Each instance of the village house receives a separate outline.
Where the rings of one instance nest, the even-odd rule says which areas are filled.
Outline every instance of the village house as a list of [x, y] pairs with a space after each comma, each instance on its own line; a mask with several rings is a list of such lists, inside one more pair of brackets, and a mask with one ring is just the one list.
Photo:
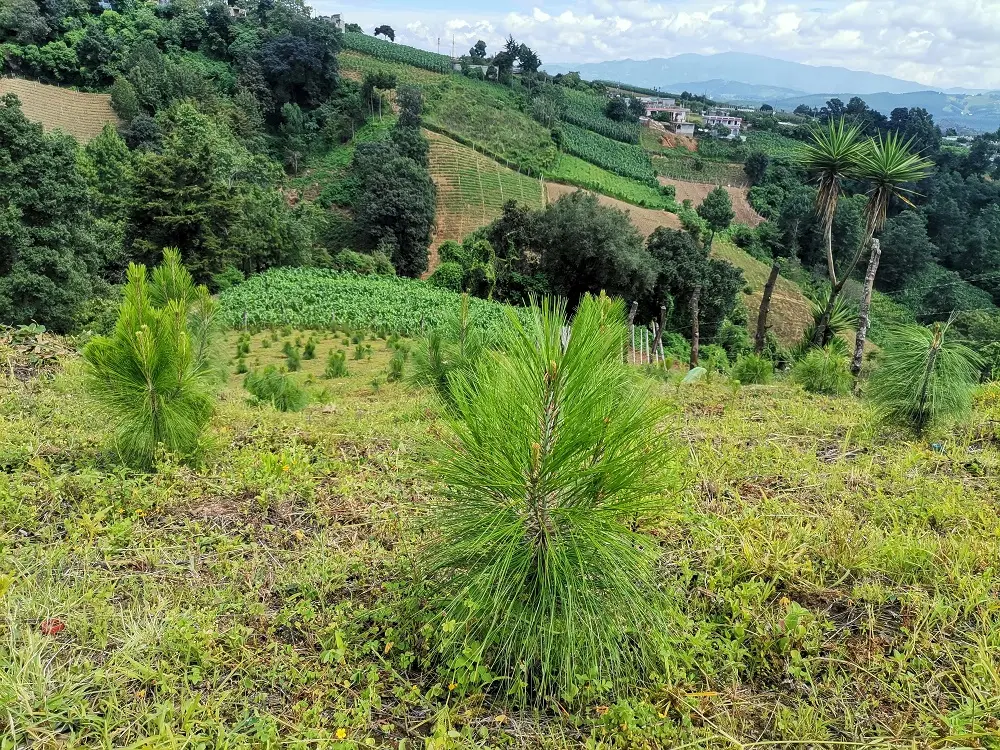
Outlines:
[[661, 119], [666, 118], [665, 124], [670, 131], [684, 135], [694, 135], [694, 123], [688, 122], [687, 117], [690, 111], [686, 108], [677, 105], [675, 99], [658, 97], [645, 97], [640, 100], [645, 108], [647, 118], [654, 119], [659, 114]]

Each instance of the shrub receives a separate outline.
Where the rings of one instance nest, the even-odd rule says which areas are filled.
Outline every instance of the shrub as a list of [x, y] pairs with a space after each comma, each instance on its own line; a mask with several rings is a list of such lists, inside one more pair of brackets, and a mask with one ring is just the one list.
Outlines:
[[365, 345], [359, 342], [355, 347], [353, 355], [354, 360], [359, 361], [364, 357], [365, 353]]
[[308, 394], [288, 375], [281, 372], [272, 365], [267, 367], [261, 372], [251, 372], [244, 378], [244, 388], [253, 395], [258, 402], [271, 404], [275, 408], [283, 412], [294, 412], [302, 410], [308, 403]]
[[429, 526], [439, 531], [429, 548], [431, 566], [438, 572], [445, 604], [442, 651], [466, 663], [481, 664], [506, 681], [510, 692], [524, 702], [554, 696], [570, 701], [584, 683], [631, 688], [661, 672], [667, 634], [654, 576], [657, 543], [635, 530], [638, 521], [661, 510], [673, 471], [662, 450], [651, 450], [663, 409], [621, 360], [626, 334], [623, 303], [587, 296], [581, 302], [564, 349], [565, 306], [548, 301], [533, 307], [528, 325], [511, 313], [500, 351], [486, 353], [476, 365], [452, 373], [450, 380], [455, 403], [454, 438], [443, 445], [439, 473], [448, 490]]
[[773, 365], [771, 361], [752, 353], [739, 356], [734, 363], [730, 371], [730, 377], [744, 385], [765, 384], [769, 382], [773, 374]]
[[195, 451], [213, 409], [211, 347], [215, 338], [215, 304], [205, 287], [195, 287], [176, 250], [165, 250], [163, 263], [148, 280], [145, 266], [130, 264], [124, 296], [113, 334], [93, 338], [82, 351], [87, 368], [87, 389], [102, 408], [115, 433], [116, 448], [124, 461], [139, 468], [151, 468], [158, 445], [187, 456]]
[[309, 360], [315, 359], [316, 353], [316, 343], [314, 339], [311, 338], [305, 343], [302, 354], [302, 359]]
[[244, 374], [248, 372], [248, 369], [245, 358], [240, 357], [237, 361], [235, 371], [238, 374]]
[[458, 292], [462, 292], [462, 285], [465, 273], [463, 267], [457, 262], [450, 261], [441, 263], [430, 276], [428, 280], [434, 286], [452, 291]]
[[328, 355], [326, 367], [324, 373], [324, 377], [329, 379], [333, 378], [348, 377], [348, 371], [346, 354], [342, 349], [336, 352], [332, 352]]
[[371, 275], [392, 276], [396, 274], [390, 259], [385, 253], [377, 252], [371, 254], [359, 253], [345, 248], [333, 256], [331, 260], [331, 267], [336, 270], [351, 272], [360, 275]]
[[879, 357], [879, 364], [871, 376], [868, 392], [877, 416], [881, 419], [908, 426], [920, 432], [932, 423], [964, 417], [971, 408], [973, 394], [981, 373], [982, 361], [974, 351], [948, 335], [950, 323], [938, 323], [929, 328], [913, 324], [893, 328]]
[[729, 358], [736, 359], [741, 355], [750, 351], [752, 347], [749, 332], [745, 326], [726, 319], [722, 324], [714, 339], [714, 343], [724, 349]]
[[791, 378], [810, 392], [831, 395], [841, 395], [849, 392], [853, 383], [853, 379], [848, 369], [848, 361], [842, 348], [828, 346], [820, 349], [812, 349], [794, 365]]

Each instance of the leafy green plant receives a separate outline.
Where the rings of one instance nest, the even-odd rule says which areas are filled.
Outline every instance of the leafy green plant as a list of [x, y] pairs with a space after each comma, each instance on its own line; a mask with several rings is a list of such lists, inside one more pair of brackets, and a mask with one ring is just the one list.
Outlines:
[[215, 304], [205, 287], [196, 287], [175, 249], [164, 251], [164, 260], [148, 280], [145, 266], [130, 264], [124, 296], [113, 334], [92, 338], [82, 353], [87, 366], [88, 391], [102, 408], [115, 433], [117, 451], [128, 464], [144, 469], [152, 466], [158, 444], [183, 455], [195, 452], [202, 432], [214, 409], [212, 349], [215, 338]]
[[899, 326], [892, 330], [879, 357], [879, 364], [871, 376], [867, 393], [879, 418], [908, 426], [920, 432], [933, 423], [965, 416], [969, 411], [982, 368], [982, 362], [978, 354], [964, 344], [948, 336], [951, 321], [927, 327], [912, 325]]
[[847, 368], [846, 345], [810, 349], [792, 368], [792, 379], [803, 386], [808, 392], [832, 395], [840, 395], [850, 392], [853, 382], [853, 378]]
[[749, 352], [738, 357], [730, 369], [730, 377], [743, 385], [764, 384], [770, 382], [773, 374], [773, 363], [767, 359]]
[[346, 354], [342, 349], [337, 351], [329, 353], [323, 377], [330, 378], [348, 377], [348, 370]]
[[295, 382], [288, 374], [280, 372], [277, 368], [272, 365], [259, 372], [251, 372], [244, 378], [244, 388], [253, 395], [258, 402], [271, 404], [275, 409], [284, 412], [293, 412], [300, 411], [309, 403], [308, 393]]
[[454, 436], [444, 446], [438, 471], [448, 489], [431, 526], [439, 530], [429, 547], [429, 563], [438, 576], [444, 600], [440, 632], [455, 634], [441, 645], [445, 655], [456, 655], [465, 663], [480, 662], [502, 679], [516, 698], [532, 702], [552, 695], [571, 701], [586, 682], [630, 688], [660, 671], [666, 633], [653, 577], [657, 545], [635, 529], [641, 519], [662, 509], [672, 470], [661, 449], [650, 450], [662, 414], [661, 405], [638, 382], [620, 356], [627, 338], [623, 303], [587, 296], [580, 304], [565, 346], [566, 306], [550, 301], [532, 307], [527, 325], [511, 313], [500, 351], [487, 352], [474, 366], [452, 371], [448, 379], [455, 405]]

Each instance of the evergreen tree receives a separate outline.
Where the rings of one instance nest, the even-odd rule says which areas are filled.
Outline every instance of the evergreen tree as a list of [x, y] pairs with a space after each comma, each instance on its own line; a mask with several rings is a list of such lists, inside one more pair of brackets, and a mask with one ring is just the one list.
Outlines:
[[710, 233], [709, 239], [707, 244], [710, 250], [716, 233], [727, 230], [735, 216], [732, 206], [731, 198], [725, 188], [717, 185], [706, 197], [697, 210], [698, 215], [707, 223]]

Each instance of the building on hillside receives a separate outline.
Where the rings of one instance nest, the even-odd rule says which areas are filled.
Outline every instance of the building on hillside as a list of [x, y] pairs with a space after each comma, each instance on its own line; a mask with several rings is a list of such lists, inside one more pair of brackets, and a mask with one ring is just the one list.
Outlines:
[[334, 26], [335, 30], [339, 31], [343, 31], [343, 26], [341, 14], [334, 14], [327, 16], [318, 16], [317, 19], [318, 20], [328, 23]]
[[740, 131], [743, 126], [743, 122], [742, 118], [725, 114], [707, 114], [702, 116], [706, 128], [713, 128], [720, 125], [729, 129], [731, 137], [736, 137], [740, 135]]
[[108, 0], [100, 0], [97, 4], [99, 9], [103, 12], [104, 11], [113, 10], [112, 3]]
[[658, 97], [644, 97], [640, 99], [645, 108], [647, 118], [653, 119], [657, 115], [661, 115], [661, 120], [671, 132], [686, 135], [694, 135], [694, 125], [688, 121], [687, 117], [691, 110], [677, 105], [675, 99]]
[[249, 12], [244, 8], [239, 7], [236, 3], [236, 0], [227, 0], [227, 8], [229, 16], [235, 18], [246, 18]]

